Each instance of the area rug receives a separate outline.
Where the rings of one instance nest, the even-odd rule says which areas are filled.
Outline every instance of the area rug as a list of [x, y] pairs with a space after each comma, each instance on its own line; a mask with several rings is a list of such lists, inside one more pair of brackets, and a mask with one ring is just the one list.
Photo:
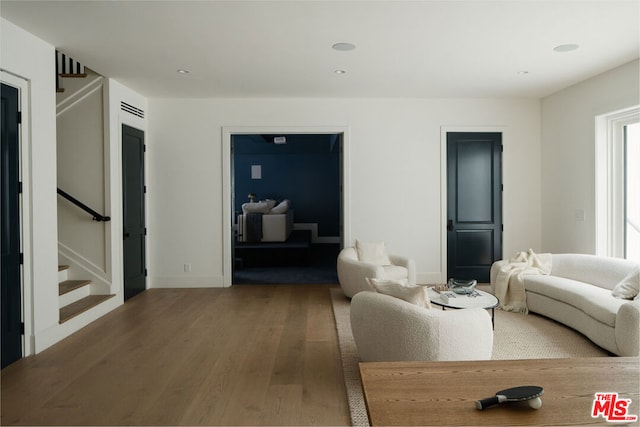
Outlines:
[[[561, 324], [547, 318], [534, 314], [525, 315], [495, 309], [495, 318], [493, 359], [500, 360], [513, 359], [561, 358], [584, 357], [606, 357], [611, 355], [594, 344], [581, 334]], [[352, 424], [354, 426], [370, 426], [364, 401], [358, 368], [359, 358], [350, 325], [350, 302], [339, 287], [330, 289], [341, 355]]]

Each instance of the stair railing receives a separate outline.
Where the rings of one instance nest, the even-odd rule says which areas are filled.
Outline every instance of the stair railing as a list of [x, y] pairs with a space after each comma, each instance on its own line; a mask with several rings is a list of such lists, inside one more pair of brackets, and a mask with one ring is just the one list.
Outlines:
[[60, 80], [61, 77], [85, 77], [87, 76], [84, 65], [63, 53], [57, 50], [56, 51], [56, 59], [55, 63], [56, 71], [56, 92], [64, 92], [64, 88], [62, 88]]
[[57, 193], [64, 198], [83, 210], [88, 213], [92, 215], [94, 221], [103, 222], [111, 221], [109, 216], [105, 216], [100, 214], [94, 210], [59, 188], [57, 188]]

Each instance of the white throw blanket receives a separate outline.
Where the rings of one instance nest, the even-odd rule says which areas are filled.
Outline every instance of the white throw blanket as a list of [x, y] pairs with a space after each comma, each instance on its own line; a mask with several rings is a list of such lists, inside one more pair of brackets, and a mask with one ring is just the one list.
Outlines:
[[503, 310], [524, 313], [528, 313], [528, 309], [526, 303], [526, 296], [523, 278], [525, 275], [538, 274], [548, 274], [551, 272], [552, 260], [550, 253], [542, 254], [536, 254], [530, 249], [519, 253], [507, 263], [500, 265], [497, 274], [494, 286], [495, 295], [500, 302], [500, 306]]

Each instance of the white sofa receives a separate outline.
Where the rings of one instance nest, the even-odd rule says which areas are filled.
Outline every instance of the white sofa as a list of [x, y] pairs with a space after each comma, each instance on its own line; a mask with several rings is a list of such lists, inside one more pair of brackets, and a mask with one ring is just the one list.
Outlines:
[[366, 362], [383, 361], [404, 361], [487, 360], [491, 358], [493, 343], [493, 332], [491, 318], [487, 311], [481, 308], [454, 310], [427, 309], [395, 297], [380, 293], [364, 291], [354, 295], [351, 301], [350, 314], [352, 332], [361, 360]]
[[[621, 259], [582, 254], [551, 254], [551, 270], [549, 275], [539, 274], [523, 275], [521, 279], [524, 285], [528, 310], [548, 317], [564, 324], [582, 333], [597, 345], [619, 356], [638, 356], [640, 352], [639, 332], [640, 328], [640, 299], [633, 300], [617, 298], [612, 295], [612, 289], [637, 267], [638, 263]], [[508, 259], [493, 263], [491, 270], [491, 286], [494, 291], [499, 269], [509, 263]]]
[[[293, 210], [289, 210], [283, 214], [273, 214], [271, 213], [262, 215], [262, 235], [261, 242], [285, 242], [289, 237], [293, 229]], [[239, 242], [247, 242], [247, 225], [246, 214], [239, 214], [237, 220], [237, 237]]]
[[[242, 214], [238, 215], [237, 220], [237, 238], [238, 242], [249, 242], [253, 243], [272, 242], [286, 242], [292, 232], [294, 223], [294, 214], [291, 208], [291, 203], [287, 198], [278, 203], [272, 199], [267, 199], [263, 201], [246, 203], [242, 204]], [[248, 230], [248, 215], [257, 214], [256, 219], [261, 217], [261, 221], [257, 224], [260, 228], [251, 228], [259, 232], [254, 233], [256, 240], [252, 239]], [[262, 236], [258, 242], [257, 236]]]

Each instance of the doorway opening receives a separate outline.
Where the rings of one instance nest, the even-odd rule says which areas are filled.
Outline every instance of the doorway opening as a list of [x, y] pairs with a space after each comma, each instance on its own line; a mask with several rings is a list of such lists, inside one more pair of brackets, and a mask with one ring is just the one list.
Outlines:
[[289, 284], [337, 283], [336, 260], [344, 240], [345, 196], [344, 192], [345, 132], [341, 130], [275, 129], [229, 132], [229, 199], [230, 203], [229, 240], [229, 284]]

